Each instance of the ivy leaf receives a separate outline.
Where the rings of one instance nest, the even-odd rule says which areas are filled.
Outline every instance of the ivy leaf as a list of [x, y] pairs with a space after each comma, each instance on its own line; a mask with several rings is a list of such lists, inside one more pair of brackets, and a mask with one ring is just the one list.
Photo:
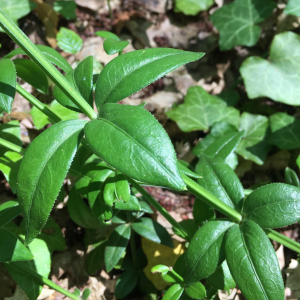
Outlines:
[[226, 241], [226, 257], [231, 274], [245, 297], [250, 300], [262, 299], [269, 300], [280, 300], [284, 299], [284, 287], [280, 269], [276, 254], [273, 247], [265, 233], [258, 225], [251, 221], [245, 220], [240, 226], [236, 224], [229, 230]]
[[76, 15], [75, 11], [76, 7], [76, 3], [73, 1], [55, 1], [53, 5], [53, 10], [59, 13], [65, 18], [68, 20], [70, 20], [76, 18]]
[[289, 1], [286, 7], [283, 12], [288, 15], [294, 15], [300, 17], [300, 6], [299, 1], [295, 0], [289, 0]]
[[147, 184], [163, 186], [178, 190], [185, 189], [185, 185], [181, 177], [177, 168], [177, 160], [173, 146], [168, 136], [162, 127], [150, 113], [142, 108], [133, 106], [114, 104], [105, 104], [101, 111], [100, 119], [90, 121], [84, 128], [86, 138], [90, 145], [99, 156], [109, 164], [124, 174], [137, 180], [142, 180]]
[[83, 134], [83, 128], [86, 122], [83, 120], [70, 120], [63, 121], [52, 126], [41, 134], [31, 143], [26, 152], [22, 161], [18, 175], [17, 190], [18, 199], [22, 210], [25, 221], [26, 233], [25, 244], [29, 244], [39, 233], [45, 224], [57, 196], [59, 192], [74, 156]]
[[240, 69], [246, 88], [247, 94], [250, 99], [261, 97], [268, 97], [276, 101], [291, 105], [300, 105], [300, 100], [298, 96], [300, 91], [300, 63], [299, 59], [300, 51], [300, 36], [292, 32], [284, 32], [275, 36], [272, 42], [270, 50], [270, 55], [268, 60], [258, 57], [252, 56], [244, 61]]
[[155, 81], [175, 69], [189, 62], [195, 61], [204, 56], [204, 53], [194, 53], [180, 50], [163, 48], [154, 48], [150, 49], [145, 49], [127, 53], [117, 57], [107, 64], [101, 72], [97, 81], [95, 93], [95, 97], [96, 105], [99, 111], [103, 104], [108, 103], [115, 103], [131, 95]]
[[179, 127], [182, 131], [187, 132], [195, 130], [208, 130], [211, 125], [216, 122], [223, 121], [231, 124], [237, 127], [239, 122], [239, 111], [232, 107], [228, 107], [225, 102], [218, 97], [208, 94], [203, 88], [199, 86], [190, 87], [184, 100], [184, 104], [178, 106], [167, 112], [167, 116], [174, 121], [176, 121]]
[[214, 1], [212, 0], [175, 0], [175, 12], [181, 12], [185, 14], [186, 15], [193, 15], [193, 16], [197, 15], [200, 11], [204, 11], [208, 10], [209, 7], [213, 5]]
[[276, 5], [275, 1], [269, 0], [262, 1], [258, 0], [250, 0], [246, 1], [242, 0], [237, 0], [230, 4], [225, 5], [214, 13], [211, 17], [212, 22], [220, 32], [220, 37], [219, 42], [221, 50], [229, 50], [236, 46], [242, 45], [250, 47], [255, 45], [259, 38], [261, 31], [260, 27], [255, 25], [265, 20], [272, 12]]
[[118, 41], [114, 39], [106, 39], [103, 44], [104, 49], [105, 51], [108, 55], [112, 55], [120, 52], [124, 50], [123, 49], [129, 45], [129, 42], [127, 41]]
[[272, 183], [274, 184], [269, 184], [256, 189], [245, 199], [243, 207], [243, 213], [245, 218], [253, 221], [263, 228], [271, 228], [287, 226], [299, 220], [300, 218], [300, 188], [294, 186], [281, 183]]
[[18, 202], [16, 201], [7, 201], [0, 205], [0, 227], [1, 227], [9, 222], [16, 217], [21, 214], [21, 210]]
[[63, 27], [61, 27], [57, 35], [57, 39], [58, 45], [62, 50], [68, 53], [74, 54], [78, 53], [81, 49], [83, 44], [83, 40], [73, 31]]

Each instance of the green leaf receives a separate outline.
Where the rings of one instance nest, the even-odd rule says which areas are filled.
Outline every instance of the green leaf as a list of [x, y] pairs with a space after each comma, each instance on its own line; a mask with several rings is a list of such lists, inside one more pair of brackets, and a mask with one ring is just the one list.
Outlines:
[[113, 33], [106, 31], [98, 31], [96, 32], [95, 33], [95, 34], [103, 38], [108, 39], [112, 39], [118, 41], [120, 41], [119, 37]]
[[285, 183], [288, 184], [298, 187], [300, 187], [300, 184], [299, 179], [295, 171], [287, 167], [285, 170], [284, 176], [285, 180]]
[[[2, 70], [0, 74], [0, 108], [8, 113], [10, 113], [12, 108], [12, 103], [14, 99], [16, 91], [16, 72], [14, 64], [8, 59], [2, 59], [0, 62], [0, 69]], [[0, 1], [0, 5], [1, 7], [1, 3]]]
[[194, 172], [188, 163], [184, 161], [180, 160], [179, 161], [178, 159], [177, 164], [179, 171], [188, 176], [192, 178], [201, 178], [201, 176], [195, 173]]
[[261, 28], [255, 24], [262, 23], [272, 12], [276, 5], [272, 0], [266, 0], [262, 2], [259, 0], [250, 0], [246, 1], [242, 0], [237, 0], [228, 5], [225, 5], [219, 9], [211, 16], [211, 20], [216, 27], [220, 32], [219, 46], [221, 50], [229, 50], [236, 46], [242, 45], [250, 47], [255, 45], [257, 42], [261, 33]]
[[122, 173], [118, 172], [117, 172], [115, 177], [116, 181], [115, 182], [116, 188], [116, 192], [117, 200], [121, 202], [123, 202], [122, 201], [126, 203], [129, 202], [130, 198], [130, 189], [129, 184], [126, 178]]
[[271, 131], [270, 142], [275, 145], [281, 149], [285, 149], [289, 150], [296, 149], [300, 148], [300, 139], [299, 135], [300, 125], [300, 120], [296, 119], [296, 118], [285, 113], [279, 113], [272, 114], [269, 119]]
[[214, 209], [200, 199], [196, 198], [193, 207], [193, 213], [194, 221], [195, 221], [197, 225], [202, 226], [204, 222], [212, 220], [216, 218]]
[[151, 214], [153, 213], [153, 211], [148, 203], [144, 200], [139, 200], [139, 203], [141, 207], [141, 211]]
[[237, 224], [229, 230], [226, 241], [226, 257], [231, 274], [245, 297], [250, 300], [264, 299], [265, 300], [280, 300], [284, 299], [284, 287], [277, 257], [273, 247], [265, 233], [258, 225], [251, 221], [245, 221], [239, 226]]
[[117, 200], [114, 204], [116, 209], [124, 210], [137, 211], [141, 211], [142, 209], [140, 204], [138, 200], [135, 196], [130, 195], [130, 200], [126, 203], [118, 201]]
[[286, 7], [283, 12], [287, 15], [294, 15], [300, 17], [300, 6], [299, 1], [295, 0], [289, 0], [289, 1]]
[[158, 273], [167, 274], [170, 270], [171, 269], [167, 266], [163, 265], [158, 265], [154, 266], [151, 270], [152, 273]]
[[108, 55], [112, 55], [120, 52], [129, 45], [129, 42], [127, 41], [118, 41], [114, 39], [108, 39], [104, 41], [103, 46], [105, 51]]
[[197, 173], [204, 177], [198, 180], [198, 184], [202, 186], [222, 201], [231, 207], [240, 210], [244, 196], [244, 192], [243, 187], [239, 179], [234, 171], [226, 164], [224, 160], [216, 157], [212, 158], [204, 154], [203, 154], [200, 159], [195, 168]]
[[7, 230], [3, 228], [0, 228], [0, 238], [1, 242], [0, 253], [0, 262], [7, 262], [24, 261], [31, 260], [33, 259], [33, 255], [31, 253], [16, 236]]
[[131, 230], [130, 225], [126, 224], [117, 227], [111, 234], [107, 242], [107, 245], [105, 249], [104, 259], [107, 272], [110, 272], [118, 262], [122, 256], [128, 244], [131, 232]]
[[173, 248], [174, 247], [172, 239], [166, 229], [161, 225], [157, 222], [149, 218], [142, 218], [135, 220], [131, 225], [133, 230], [140, 235], [150, 240], [163, 245]]
[[208, 130], [213, 123], [223, 121], [231, 124], [237, 127], [239, 122], [239, 111], [232, 107], [228, 107], [224, 101], [218, 97], [208, 94], [202, 87], [198, 86], [194, 86], [189, 88], [186, 96], [184, 100], [184, 104], [178, 106], [167, 112], [167, 116], [174, 121], [178, 123], [177, 124], [182, 131], [187, 132], [195, 130]]
[[[52, 63], [63, 70], [64, 72], [68, 72], [72, 70], [72, 68], [65, 58], [59, 54], [60, 53], [50, 47], [42, 45], [35, 45], [51, 63]], [[16, 55], [22, 54], [23, 55], [27, 55], [25, 51], [21, 48], [17, 48], [9, 53], [10, 54], [5, 55], [4, 58], [9, 58], [9, 59], [15, 56]]]
[[182, 232], [176, 228], [172, 226], [172, 230], [176, 235], [180, 236], [189, 242], [192, 238], [196, 232], [199, 228], [198, 224], [192, 219], [187, 219], [179, 222], [179, 223], [183, 228], [187, 234], [187, 236], [182, 234]]
[[198, 299], [200, 300], [205, 298], [206, 296], [206, 290], [202, 283], [198, 282], [196, 282], [185, 288], [185, 290], [186, 294], [193, 299]]
[[245, 131], [244, 135], [241, 141], [238, 145], [235, 151], [245, 159], [250, 160], [254, 162], [259, 165], [262, 165], [267, 155], [269, 149], [265, 139], [267, 133], [268, 125], [268, 118], [264, 116], [260, 115], [255, 115], [245, 112], [241, 116], [240, 124], [239, 129], [241, 131]]
[[57, 39], [58, 45], [62, 50], [68, 53], [74, 54], [78, 53], [81, 49], [83, 44], [83, 40], [73, 31], [63, 27], [61, 27], [57, 35]]
[[176, 300], [180, 299], [181, 296], [184, 290], [184, 288], [179, 284], [173, 284], [167, 291], [162, 299], [163, 300]]
[[43, 71], [32, 61], [27, 59], [18, 59], [20, 58], [13, 60], [16, 70], [18, 78], [19, 77], [22, 79], [27, 82], [39, 91], [45, 94], [48, 94], [48, 81], [47, 77]]
[[91, 289], [88, 289], [88, 288], [84, 290], [82, 294], [82, 300], [87, 300], [91, 293]]
[[125, 297], [134, 289], [137, 284], [139, 278], [138, 274], [136, 270], [125, 270], [117, 281], [115, 289], [115, 295], [117, 299], [121, 299]]
[[7, 201], [0, 205], [0, 227], [1, 227], [9, 222], [22, 213], [18, 202], [16, 201]]
[[131, 95], [170, 72], [175, 69], [189, 62], [195, 61], [201, 58], [205, 53], [193, 53], [180, 50], [163, 48], [151, 48], [129, 52], [117, 57], [107, 64], [101, 72], [96, 85], [95, 96], [96, 105], [99, 111], [103, 104], [108, 103], [115, 103]]
[[202, 226], [196, 233], [191, 241], [187, 251], [185, 260], [186, 266], [184, 282], [188, 284], [194, 283], [211, 275], [222, 263], [225, 259], [225, 239], [227, 230], [235, 224], [228, 221], [210, 221]]
[[206, 279], [209, 283], [209, 284], [217, 289], [222, 290], [226, 290], [229, 294], [230, 289], [233, 289], [236, 285], [236, 284], [231, 274], [227, 263], [226, 260], [216, 269], [214, 273], [207, 278]]
[[28, 244], [37, 236], [45, 224], [67, 173], [83, 134], [82, 129], [86, 122], [83, 120], [70, 120], [63, 121], [52, 126], [37, 137], [30, 145], [27, 150], [21, 163], [18, 175], [17, 190], [18, 199], [21, 207], [26, 224], [26, 236], [25, 243]]
[[95, 273], [102, 268], [104, 261], [104, 255], [106, 244], [107, 239], [103, 239], [97, 243], [94, 246], [93, 244], [93, 248], [88, 254], [88, 256], [86, 262], [86, 267], [85, 269], [87, 273], [91, 275]]
[[[139, 107], [115, 104], [106, 104], [101, 111], [100, 119], [90, 121], [84, 128], [86, 138], [90, 145], [98, 155], [110, 165], [117, 169], [124, 174], [135, 179], [140, 180], [148, 184], [168, 187], [177, 190], [183, 190], [185, 185], [177, 169], [177, 160], [173, 146], [168, 136], [162, 127], [152, 115], [147, 111]], [[106, 141], [109, 136], [110, 142]], [[138, 132], [135, 128], [139, 128]]]
[[300, 36], [292, 32], [284, 32], [275, 36], [271, 45], [270, 51], [270, 55], [268, 60], [258, 57], [253, 56], [245, 60], [241, 66], [240, 71], [245, 83], [247, 93], [249, 98], [252, 99], [260, 97], [268, 97], [276, 101], [291, 105], [300, 105], [300, 101], [298, 97], [300, 90], [300, 63], [298, 58], [300, 51]]
[[76, 7], [76, 3], [73, 1], [55, 1], [53, 5], [53, 10], [59, 13], [65, 18], [68, 20], [70, 20], [76, 18], [76, 15], [75, 11]]
[[209, 7], [213, 5], [214, 1], [212, 0], [175, 0], [175, 12], [181, 12], [185, 14], [186, 15], [193, 15], [193, 16], [197, 15], [200, 11], [204, 11], [208, 10]]
[[256, 189], [245, 199], [243, 207], [243, 214], [246, 219], [254, 221], [263, 228], [274, 228], [286, 226], [292, 224], [300, 219], [300, 188], [294, 186], [281, 183], [272, 183], [274, 184], [269, 184]]
[[[0, 125], [0, 136], [1, 138], [6, 140], [21, 147], [22, 147], [21, 135], [21, 131], [19, 122], [16, 120], [12, 121], [11, 121], [5, 124]], [[3, 156], [9, 149], [3, 146], [1, 146], [0, 149], [0, 156]]]

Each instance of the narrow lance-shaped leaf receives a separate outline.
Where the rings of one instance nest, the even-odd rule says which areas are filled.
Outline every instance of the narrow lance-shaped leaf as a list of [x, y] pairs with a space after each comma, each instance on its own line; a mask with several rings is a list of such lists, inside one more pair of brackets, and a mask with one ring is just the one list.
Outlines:
[[174, 49], [160, 48], [153, 48], [151, 49], [146, 49], [130, 52], [117, 57], [107, 64], [101, 72], [96, 85], [95, 97], [96, 105], [99, 111], [104, 103], [115, 103], [129, 96], [165, 75], [175, 69], [189, 62], [195, 61], [201, 58], [205, 53], [193, 53]]
[[67, 120], [54, 125], [45, 131], [32, 142], [27, 150], [20, 167], [17, 184], [18, 186], [17, 192], [18, 198], [26, 224], [26, 236], [25, 243], [28, 244], [36, 237], [43, 227], [46, 222], [67, 173], [83, 134], [82, 130], [86, 122], [82, 120]]

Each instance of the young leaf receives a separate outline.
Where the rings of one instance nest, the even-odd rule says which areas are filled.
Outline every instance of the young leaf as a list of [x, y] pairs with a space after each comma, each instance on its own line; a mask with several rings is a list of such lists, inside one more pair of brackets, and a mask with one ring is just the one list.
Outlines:
[[272, 183], [274, 184], [269, 184], [256, 189], [245, 199], [243, 207], [243, 214], [246, 219], [254, 221], [263, 228], [274, 228], [286, 226], [292, 224], [300, 219], [300, 188], [282, 183]]
[[272, 0], [265, 0], [263, 3], [259, 0], [251, 0], [247, 1], [241, 0], [237, 0], [232, 3], [225, 5], [215, 12], [211, 17], [212, 22], [220, 32], [220, 37], [219, 42], [221, 50], [229, 50], [236, 46], [242, 45], [250, 47], [255, 45], [259, 38], [261, 31], [260, 27], [255, 25], [265, 20], [272, 12], [276, 5]]
[[8, 59], [2, 59], [0, 62], [0, 69], [2, 70], [0, 74], [0, 108], [10, 114], [12, 106], [12, 103], [14, 99], [16, 90], [16, 72], [14, 64]]
[[130, 237], [131, 231], [130, 225], [126, 224], [118, 226], [114, 231], [113, 231], [108, 240], [107, 243], [104, 256], [105, 264], [107, 272], [110, 272], [118, 262], [126, 249]]
[[101, 111], [100, 119], [90, 121], [85, 127], [85, 135], [90, 145], [101, 158], [124, 174], [138, 180], [142, 179], [147, 184], [163, 186], [178, 190], [183, 190], [185, 185], [177, 169], [177, 160], [173, 146], [168, 136], [162, 127], [152, 115], [147, 111], [139, 107], [115, 104], [106, 104]]
[[[72, 68], [65, 58], [58, 53], [57, 51], [50, 47], [42, 45], [35, 45], [51, 63], [62, 69], [66, 73], [72, 70]], [[25, 51], [21, 48], [17, 48], [9, 53], [3, 58], [9, 58], [9, 59], [19, 54], [26, 55]]]
[[21, 207], [26, 224], [26, 234], [25, 243], [28, 244], [37, 236], [45, 224], [67, 173], [83, 134], [82, 130], [86, 122], [83, 120], [67, 120], [54, 125], [38, 136], [30, 145], [26, 152], [22, 161], [18, 175], [17, 190], [18, 199]]
[[22, 213], [18, 202], [16, 201], [7, 201], [0, 205], [0, 227], [1, 227], [9, 222]]
[[117, 299], [122, 299], [128, 295], [135, 287], [137, 284], [139, 276], [136, 270], [125, 270], [122, 274], [118, 280], [116, 284], [115, 291], [115, 295]]
[[210, 221], [201, 227], [196, 233], [191, 241], [187, 251], [185, 260], [186, 264], [185, 276], [184, 281], [187, 284], [198, 282], [200, 280], [205, 278], [210, 275], [221, 265], [225, 258], [225, 236], [228, 229], [234, 225], [234, 223], [227, 221]]
[[58, 31], [57, 38], [58, 46], [64, 51], [68, 53], [74, 54], [78, 53], [81, 49], [83, 44], [83, 40], [73, 31], [63, 27], [62, 26], [59, 32]]
[[155, 242], [172, 248], [174, 247], [172, 239], [166, 229], [157, 222], [149, 218], [141, 218], [134, 221], [131, 225], [133, 230], [140, 235], [146, 238]]
[[95, 33], [95, 34], [103, 38], [108, 39], [112, 39], [118, 41], [120, 41], [119, 37], [113, 33], [106, 31], [98, 31], [96, 32]]
[[195, 173], [189, 167], [189, 164], [184, 161], [180, 160], [179, 161], [178, 159], [177, 164], [179, 171], [188, 176], [192, 178], [201, 178], [201, 176]]
[[194, 221], [195, 221], [197, 225], [202, 226], [204, 222], [213, 220], [214, 218], [215, 220], [215, 213], [213, 208], [208, 205], [200, 199], [196, 198], [193, 207], [193, 213]]
[[174, 121], [176, 121], [179, 127], [182, 131], [187, 132], [195, 130], [208, 130], [211, 125], [216, 122], [223, 121], [232, 124], [237, 127], [239, 122], [239, 111], [232, 107], [228, 107], [224, 101], [217, 96], [209, 95], [201, 86], [195, 86], [189, 88], [186, 96], [184, 100], [184, 104], [178, 106], [167, 112], [167, 116]]
[[284, 299], [284, 287], [280, 269], [276, 254], [272, 245], [263, 230], [255, 223], [251, 221], [244, 221], [240, 226], [236, 224], [229, 231], [226, 240], [226, 257], [231, 274], [245, 297], [250, 300], [264, 299], [265, 300], [280, 300]]
[[224, 160], [216, 157], [212, 158], [204, 154], [203, 154], [197, 164], [195, 169], [197, 173], [204, 177], [198, 180], [198, 183], [217, 197], [222, 201], [231, 207], [240, 210], [244, 196], [243, 187], [239, 179], [233, 170], [226, 164]]
[[300, 17], [300, 5], [298, 1], [296, 0], [289, 0], [287, 5], [283, 12], [287, 15], [294, 15]]
[[150, 48], [127, 53], [117, 57], [106, 65], [100, 74], [96, 85], [95, 96], [96, 105], [99, 112], [104, 103], [115, 103], [131, 95], [170, 72], [175, 69], [189, 62], [195, 61], [201, 58], [205, 53], [198, 53], [186, 52], [181, 50], [162, 48]]
[[197, 15], [200, 11], [204, 11], [208, 10], [209, 7], [213, 5], [214, 1], [212, 0], [175, 0], [175, 12], [181, 12], [185, 14], [186, 15], [193, 15], [193, 16]]
[[87, 300], [91, 293], [91, 289], [88, 289], [88, 288], [84, 290], [82, 294], [82, 300]]
[[[297, 96], [300, 91], [300, 70], [299, 72], [300, 64], [298, 58], [300, 51], [300, 36], [292, 32], [285, 32], [276, 35], [271, 45], [270, 52], [270, 56], [268, 60], [258, 57], [252, 56], [244, 61], [240, 69], [246, 88], [248, 96], [251, 99], [261, 97], [268, 97], [276, 101], [291, 105], [299, 105], [300, 101]], [[258, 75], [260, 79], [257, 81]]]
[[176, 300], [180, 299], [181, 296], [184, 290], [184, 288], [179, 284], [173, 284], [167, 291], [162, 299], [163, 300]]
[[53, 5], [53, 10], [59, 13], [65, 18], [68, 20], [70, 20], [76, 18], [76, 12], [75, 14], [76, 5], [75, 1], [55, 1]]
[[114, 39], [108, 39], [104, 41], [103, 46], [105, 51], [108, 55], [112, 55], [120, 52], [129, 45], [129, 42], [127, 41], [118, 41]]
[[284, 176], [285, 180], [285, 183], [296, 186], [296, 187], [300, 187], [300, 184], [299, 179], [295, 171], [287, 167], [285, 170]]
[[202, 283], [198, 282], [196, 282], [185, 288], [185, 290], [186, 294], [193, 299], [198, 299], [200, 300], [205, 298], [206, 296], [206, 290]]

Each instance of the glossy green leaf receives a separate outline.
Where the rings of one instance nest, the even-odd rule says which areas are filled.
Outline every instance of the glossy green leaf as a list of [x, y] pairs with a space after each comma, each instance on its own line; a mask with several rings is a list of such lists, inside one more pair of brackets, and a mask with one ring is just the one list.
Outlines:
[[75, 14], [76, 5], [75, 1], [55, 1], [53, 5], [53, 10], [59, 13], [65, 18], [68, 20], [70, 20], [76, 18], [76, 12]]
[[91, 293], [91, 289], [88, 289], [88, 288], [84, 290], [82, 294], [82, 300], [87, 300]]
[[116, 209], [124, 210], [137, 211], [141, 211], [142, 209], [140, 203], [136, 197], [131, 195], [130, 198], [130, 200], [126, 203], [118, 201], [117, 200], [114, 204]]
[[153, 211], [148, 203], [144, 200], [139, 200], [139, 204], [141, 208], [141, 211], [151, 214], [153, 213]]
[[239, 288], [242, 292], [246, 299], [253, 300], [261, 299], [268, 300], [284, 300], [284, 287], [280, 269], [276, 254], [273, 247], [265, 233], [258, 225], [251, 221], [245, 221], [239, 226], [237, 224], [229, 230], [226, 241], [226, 257], [230, 271]]
[[[59, 54], [60, 53], [50, 47], [42, 45], [35, 45], [51, 63], [52, 63], [63, 70], [64, 72], [68, 72], [72, 70], [72, 68], [65, 58]], [[9, 58], [9, 59], [15, 56], [16, 55], [22, 54], [23, 55], [27, 55], [25, 51], [21, 48], [17, 48], [9, 53], [10, 54], [5, 55], [4, 58]]]
[[172, 239], [166, 229], [161, 225], [157, 222], [149, 218], [142, 218], [135, 220], [131, 225], [133, 230], [140, 235], [148, 239], [157, 243], [165, 245], [172, 248], [174, 247]]
[[230, 289], [233, 289], [236, 285], [236, 284], [231, 274], [227, 263], [226, 260], [216, 269], [214, 273], [207, 278], [206, 279], [209, 283], [209, 284], [217, 289], [222, 290], [226, 290], [229, 294]]
[[246, 88], [247, 94], [250, 99], [261, 97], [268, 97], [276, 101], [291, 105], [300, 105], [300, 100], [298, 97], [300, 90], [300, 63], [298, 58], [300, 51], [300, 38], [298, 34], [291, 32], [285, 32], [276, 35], [271, 45], [270, 51], [270, 55], [268, 60], [258, 57], [252, 56], [244, 61], [240, 69]]
[[195, 61], [201, 58], [205, 53], [194, 53], [180, 50], [163, 48], [150, 48], [127, 53], [117, 57], [106, 65], [100, 74], [96, 85], [95, 96], [96, 105], [99, 111], [103, 104], [108, 103], [115, 103], [131, 95], [155, 81], [175, 69], [189, 62]]
[[227, 165], [223, 159], [217, 157], [213, 158], [203, 154], [197, 164], [195, 169], [197, 173], [204, 177], [198, 180], [198, 184], [202, 186], [222, 201], [231, 207], [240, 211], [244, 194], [243, 187], [239, 179], [234, 171]]
[[115, 176], [117, 175], [114, 173], [112, 173], [105, 184], [103, 193], [103, 197], [105, 204], [112, 207], [115, 201], [117, 201], [116, 190], [116, 181]]
[[[1, 138], [6, 140], [21, 147], [22, 146], [21, 135], [21, 131], [19, 122], [16, 120], [12, 121], [11, 121], [5, 124], [0, 125], [0, 136]], [[9, 150], [11, 151], [12, 150], [1, 145], [0, 150], [0, 154], [1, 156], [6, 152]]]
[[14, 99], [16, 91], [16, 72], [14, 64], [10, 60], [6, 59], [2, 59], [0, 62], [0, 67], [2, 71], [0, 74], [0, 108], [8, 113], [10, 113], [12, 108], [12, 103]]
[[300, 187], [300, 184], [299, 179], [295, 171], [287, 167], [285, 170], [284, 175], [286, 185], [287, 184], [293, 185], [297, 187]]
[[206, 296], [206, 290], [202, 283], [198, 282], [196, 282], [185, 288], [185, 290], [186, 294], [193, 299], [198, 299], [200, 300], [205, 298]]
[[237, 127], [239, 122], [239, 111], [232, 107], [228, 107], [224, 101], [217, 96], [211, 95], [205, 91], [202, 87], [198, 86], [194, 86], [189, 88], [183, 104], [178, 106], [167, 112], [167, 116], [171, 119], [176, 122], [179, 127], [182, 131], [187, 132], [195, 130], [208, 130], [213, 123], [223, 121], [231, 124]]
[[85, 269], [87, 273], [91, 275], [95, 273], [102, 268], [102, 267], [104, 263], [104, 255], [106, 244], [107, 239], [103, 239], [97, 243], [94, 246], [93, 244], [93, 248], [88, 254], [88, 256], [86, 262], [86, 267]]
[[288, 15], [292, 15], [300, 17], [300, 5], [299, 1], [295, 0], [289, 0], [287, 5], [283, 12]]
[[23, 157], [18, 153], [10, 151], [6, 151], [3, 155], [0, 156], [0, 169], [3, 173], [10, 186], [13, 193], [16, 193], [17, 185], [17, 176], [19, 169], [21, 161]]
[[300, 139], [299, 135], [300, 125], [300, 121], [294, 117], [284, 113], [279, 112], [271, 115], [269, 119], [271, 131], [270, 142], [275, 145], [281, 149], [285, 149], [289, 150], [296, 149], [300, 148]]
[[116, 181], [115, 183], [116, 187], [116, 192], [117, 200], [122, 202], [122, 201], [126, 203], [129, 202], [130, 198], [130, 189], [129, 184], [126, 178], [122, 173], [118, 172], [117, 172], [115, 177]]
[[103, 44], [104, 49], [105, 51], [108, 55], [112, 55], [120, 52], [129, 45], [129, 42], [127, 41], [118, 41], [114, 39], [106, 39]]
[[17, 76], [27, 82], [39, 91], [45, 94], [48, 94], [48, 81], [47, 77], [43, 71], [32, 61], [27, 59], [22, 59], [18, 58], [13, 61], [16, 69]]
[[117, 299], [122, 299], [128, 295], [135, 287], [137, 284], [139, 276], [136, 270], [125, 270], [117, 281], [115, 289], [115, 295]]
[[255, 45], [257, 42], [261, 33], [260, 27], [255, 25], [265, 20], [272, 12], [276, 5], [274, 1], [270, 0], [264, 0], [263, 2], [259, 0], [250, 0], [246, 1], [242, 0], [237, 0], [232, 3], [225, 5], [216, 11], [211, 17], [212, 22], [220, 32], [219, 46], [221, 50], [229, 50], [236, 46], [242, 45], [250, 47]]
[[186, 284], [194, 283], [209, 276], [221, 265], [225, 258], [225, 239], [227, 230], [235, 224], [228, 221], [210, 221], [202, 226], [196, 233], [191, 241], [186, 254], [185, 264], [186, 264], [185, 276], [184, 280]]
[[194, 221], [200, 226], [202, 226], [204, 222], [212, 220], [216, 218], [214, 209], [200, 199], [196, 198], [194, 203], [193, 206], [193, 213]]
[[184, 290], [184, 288], [179, 284], [173, 284], [166, 292], [163, 297], [162, 300], [176, 300], [180, 299], [181, 296]]
[[118, 262], [122, 256], [128, 244], [131, 232], [131, 228], [129, 224], [125, 224], [119, 226], [113, 231], [108, 240], [107, 243], [104, 256], [105, 264], [107, 272], [110, 272]]
[[[101, 111], [100, 119], [91, 121], [84, 127], [85, 135], [87, 140], [96, 153], [112, 166], [124, 174], [135, 179], [140, 180], [148, 184], [168, 187], [177, 190], [183, 190], [185, 185], [177, 169], [177, 160], [173, 146], [168, 136], [162, 127], [152, 115], [147, 111], [139, 107], [115, 104], [106, 104]], [[139, 128], [138, 132], [135, 128]]]
[[58, 45], [62, 50], [68, 53], [74, 54], [78, 53], [81, 49], [83, 44], [83, 40], [73, 31], [63, 27], [61, 27], [57, 35], [57, 39]]
[[52, 126], [37, 137], [30, 145], [27, 150], [21, 163], [18, 175], [17, 190], [18, 199], [21, 207], [26, 224], [26, 236], [25, 243], [28, 244], [37, 236], [45, 224], [73, 159], [83, 134], [82, 129], [86, 122], [83, 120], [70, 120], [63, 121]]
[[103, 38], [108, 39], [113, 39], [117, 41], [120, 41], [119, 37], [113, 33], [106, 31], [98, 31], [96, 32], [95, 33], [95, 34]]
[[184, 161], [180, 160], [179, 161], [178, 159], [177, 164], [179, 171], [188, 176], [192, 178], [201, 178], [201, 176], [197, 174], [189, 168], [189, 164]]
[[213, 5], [215, 1], [211, 0], [175, 0], [175, 12], [181, 12], [185, 14], [186, 15], [191, 15], [195, 16], [196, 15], [201, 11], [205, 11], [209, 9], [209, 7]]
[[0, 227], [1, 227], [9, 222], [22, 213], [18, 202], [16, 201], [7, 201], [0, 205]]
[[268, 124], [268, 118], [264, 116], [260, 115], [256, 115], [245, 112], [241, 115], [239, 130], [241, 131], [245, 131], [244, 135], [241, 141], [238, 145], [235, 151], [245, 159], [253, 161], [257, 164], [262, 165], [267, 155], [269, 148], [265, 140], [267, 132]]
[[188, 235], [183, 235], [182, 232], [173, 226], [172, 229], [173, 233], [183, 238], [187, 241], [189, 242], [192, 238], [199, 228], [198, 224], [192, 219], [187, 219], [179, 222], [179, 223], [183, 228], [187, 234]]
[[163, 265], [157, 265], [155, 266], [151, 269], [152, 274], [153, 273], [160, 273], [165, 274], [169, 272], [170, 270], [171, 269], [167, 266]]
[[269, 184], [256, 189], [245, 199], [243, 207], [243, 214], [246, 219], [254, 221], [263, 228], [274, 228], [286, 226], [292, 224], [300, 219], [300, 188], [294, 186], [281, 183], [272, 183], [274, 184]]
[[33, 255], [31, 253], [16, 236], [7, 230], [3, 228], [0, 228], [0, 238], [1, 242], [0, 253], [0, 262], [5, 262], [26, 261], [31, 260], [33, 259]]

